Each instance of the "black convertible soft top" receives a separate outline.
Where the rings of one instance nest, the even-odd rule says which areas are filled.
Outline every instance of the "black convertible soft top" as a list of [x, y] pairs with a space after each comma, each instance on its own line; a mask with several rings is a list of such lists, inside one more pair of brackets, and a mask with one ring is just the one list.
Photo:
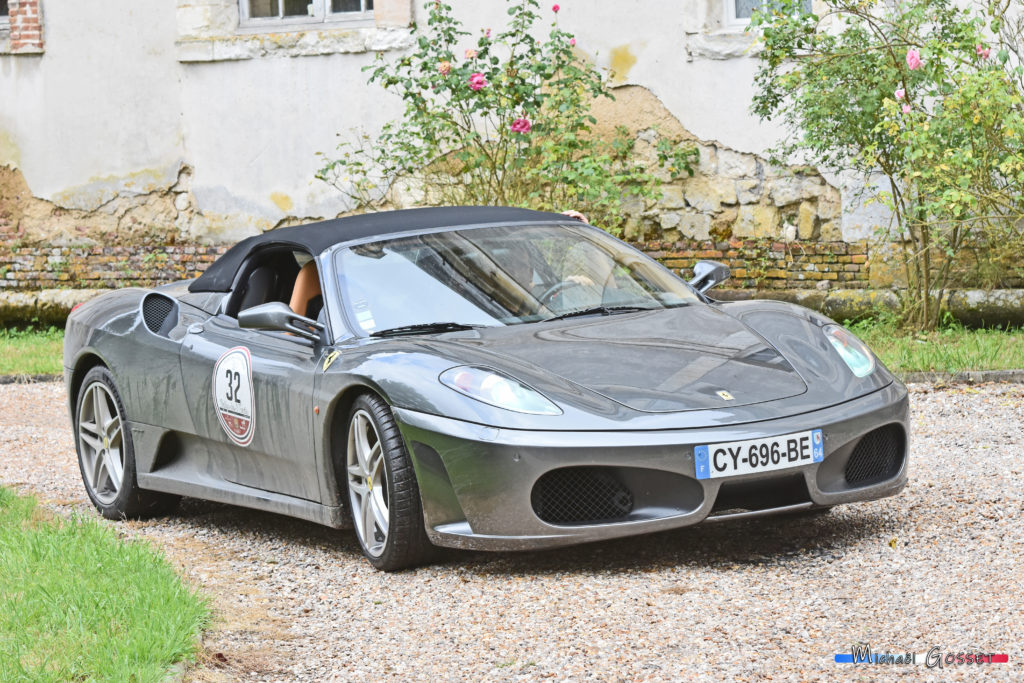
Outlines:
[[425, 208], [369, 213], [292, 227], [278, 228], [243, 240], [229, 249], [201, 275], [190, 284], [188, 289], [192, 292], [225, 292], [230, 290], [237, 272], [250, 252], [266, 246], [291, 246], [315, 255], [341, 242], [420, 230], [495, 223], [530, 223], [560, 221], [566, 220], [565, 215], [517, 208], [469, 206]]

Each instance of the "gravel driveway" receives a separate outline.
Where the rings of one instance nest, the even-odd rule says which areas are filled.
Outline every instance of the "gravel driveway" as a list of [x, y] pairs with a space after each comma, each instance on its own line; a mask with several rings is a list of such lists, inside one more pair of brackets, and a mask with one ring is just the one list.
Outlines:
[[[353, 533], [239, 508], [188, 500], [175, 518], [114, 525], [130, 536], [145, 538], [160, 546], [189, 579], [214, 597], [219, 618], [205, 638], [202, 666], [187, 673], [188, 680], [496, 679], [571, 678], [575, 680], [790, 679], [794, 680], [904, 677], [933, 680], [1024, 680], [1024, 385], [991, 384], [942, 388], [912, 385], [913, 425], [910, 484], [897, 498], [837, 508], [825, 516], [773, 518], [709, 525], [650, 536], [555, 551], [519, 554], [452, 553], [441, 565], [393, 575], [375, 572], [361, 557]], [[0, 483], [33, 492], [55, 509], [92, 512], [81, 486], [60, 383], [0, 386]], [[858, 642], [884, 652], [977, 651], [1009, 654], [1009, 663], [927, 669], [922, 666], [855, 666], [832, 661]]]

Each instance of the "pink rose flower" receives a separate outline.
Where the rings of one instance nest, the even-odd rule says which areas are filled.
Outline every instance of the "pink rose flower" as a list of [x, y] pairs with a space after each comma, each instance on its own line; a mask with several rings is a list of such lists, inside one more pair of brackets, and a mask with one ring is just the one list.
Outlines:
[[988, 59], [990, 55], [990, 49], [980, 44], [976, 46], [976, 54], [984, 60]]
[[465, 52], [465, 57], [467, 60], [471, 60], [475, 58], [477, 55], [477, 51], [473, 49], [467, 49]]
[[910, 113], [912, 110], [911, 106], [908, 104], [904, 104], [902, 107], [902, 111], [905, 115], [906, 114]]
[[514, 120], [511, 125], [512, 132], [520, 134], [525, 134], [530, 132], [531, 128], [531, 124], [529, 120], [521, 117]]
[[907, 51], [906, 62], [910, 70], [916, 70], [922, 66], [922, 62], [919, 51], [915, 49], [911, 49]]
[[574, 47], [576, 44], [576, 40], [575, 38], [571, 38], [569, 41], [569, 45]]
[[475, 91], [479, 91], [488, 85], [487, 81], [484, 74], [478, 72], [472, 74], [469, 79], [469, 87]]
[[553, 5], [552, 10], [554, 13], [558, 13], [560, 9], [560, 7], [558, 4], [554, 4], [556, 5]]
[[438, 72], [442, 75], [446, 76], [450, 73], [451, 69], [451, 63], [446, 60], [439, 62], [438, 68]]
[[491, 28], [487, 28], [484, 32], [485, 39], [486, 38], [490, 38], [491, 36], [492, 29]]
[[894, 95], [897, 100], [901, 100], [905, 98], [905, 90], [902, 88], [900, 88], [895, 91]]

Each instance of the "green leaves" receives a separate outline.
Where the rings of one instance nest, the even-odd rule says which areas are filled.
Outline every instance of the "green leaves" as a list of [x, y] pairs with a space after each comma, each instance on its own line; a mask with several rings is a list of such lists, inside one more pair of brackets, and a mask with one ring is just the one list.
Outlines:
[[[447, 4], [427, 2], [428, 25], [418, 36], [411, 55], [389, 60], [380, 55], [369, 71], [369, 81], [400, 97], [405, 105], [403, 119], [386, 123], [376, 141], [357, 135], [338, 146], [337, 159], [326, 158], [316, 177], [333, 184], [352, 199], [355, 209], [370, 209], [389, 201], [388, 189], [403, 188], [419, 203], [516, 205], [561, 211], [572, 207], [587, 212], [592, 220], [614, 232], [625, 220], [621, 203], [632, 196], [652, 200], [659, 196], [661, 179], [633, 159], [634, 139], [623, 129], [606, 139], [593, 134], [597, 121], [590, 109], [596, 98], [612, 98], [603, 75], [576, 55], [570, 42], [574, 36], [554, 25], [542, 41], [539, 23], [551, 21], [554, 16], [540, 11], [539, 0], [508, 0], [509, 25], [499, 32], [480, 29], [474, 44]], [[697, 156], [693, 145], [658, 139], [657, 159], [674, 176], [692, 172]], [[521, 117], [530, 121], [529, 132], [513, 132], [512, 123]]]
[[[966, 249], [987, 251], [993, 257], [1006, 247], [1008, 231], [1020, 235], [1024, 209], [1024, 114], [1021, 71], [1010, 55], [1024, 53], [1024, 23], [1004, 17], [996, 0], [985, 0], [983, 12], [963, 8], [953, 0], [907, 0], [897, 3], [864, 2], [860, 0], [824, 0], [821, 20], [799, 10], [792, 0], [779, 0], [780, 12], [759, 13], [752, 23], [760, 28], [764, 44], [752, 110], [764, 119], [781, 119], [790, 135], [772, 154], [781, 161], [796, 152], [824, 167], [861, 171], [870, 188], [879, 177], [885, 178], [885, 192], [876, 196], [892, 210], [894, 219], [881, 237], [902, 246], [908, 289], [907, 321], [926, 328], [937, 323], [940, 300], [951, 283], [979, 276], [961, 255]], [[906, 60], [911, 48], [920, 54], [921, 65]]]

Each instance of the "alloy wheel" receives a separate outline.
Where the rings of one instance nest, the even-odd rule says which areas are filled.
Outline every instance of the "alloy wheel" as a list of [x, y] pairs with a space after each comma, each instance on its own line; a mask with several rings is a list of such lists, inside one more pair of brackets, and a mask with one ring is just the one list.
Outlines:
[[353, 521], [358, 535], [368, 554], [378, 558], [384, 551], [387, 542], [389, 522], [389, 501], [385, 460], [381, 440], [372, 418], [365, 410], [359, 410], [353, 414], [348, 432], [347, 461], [348, 485]]
[[110, 505], [117, 497], [122, 487], [124, 474], [124, 452], [123, 423], [114, 398], [108, 388], [101, 382], [97, 381], [88, 386], [80, 406], [78, 421], [78, 434], [82, 467], [86, 482], [96, 499], [104, 505]]

